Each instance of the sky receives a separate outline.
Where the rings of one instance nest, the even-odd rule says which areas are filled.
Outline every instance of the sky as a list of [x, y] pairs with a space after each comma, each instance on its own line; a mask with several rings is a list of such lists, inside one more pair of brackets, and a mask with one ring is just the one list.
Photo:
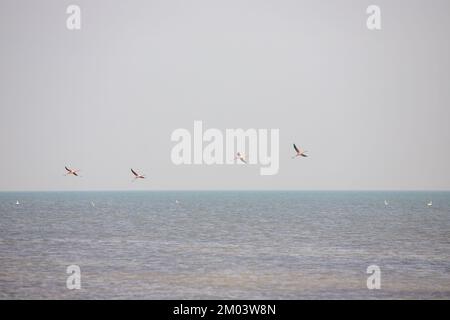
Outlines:
[[[33, 190], [239, 190], [254, 189], [291, 190], [450, 190], [450, 37], [449, 0], [399, 0], [390, 1], [332, 0], [194, 0], [190, 1], [44, 0], [1, 0], [0, 6], [0, 191]], [[231, 129], [235, 128], [280, 129], [280, 167], [277, 175], [260, 176], [260, 165], [176, 165], [171, 161], [172, 131], [183, 127], [192, 132], [195, 119], [202, 121], [204, 128]], [[81, 7], [81, 30], [68, 30], [66, 9], [71, 3]], [[381, 8], [381, 30], [368, 30], [366, 8], [373, 3]], [[309, 157], [292, 159], [294, 142], [309, 151]], [[146, 174], [148, 179], [132, 182], [130, 167]], [[79, 178], [65, 176], [65, 165], [82, 170]]]

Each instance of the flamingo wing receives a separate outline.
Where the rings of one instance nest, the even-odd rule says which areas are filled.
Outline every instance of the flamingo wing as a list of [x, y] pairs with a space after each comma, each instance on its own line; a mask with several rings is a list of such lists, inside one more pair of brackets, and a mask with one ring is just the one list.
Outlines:
[[131, 172], [137, 177], [140, 176], [132, 169], [131, 168]]
[[293, 146], [296, 152], [299, 153], [300, 151], [294, 143]]

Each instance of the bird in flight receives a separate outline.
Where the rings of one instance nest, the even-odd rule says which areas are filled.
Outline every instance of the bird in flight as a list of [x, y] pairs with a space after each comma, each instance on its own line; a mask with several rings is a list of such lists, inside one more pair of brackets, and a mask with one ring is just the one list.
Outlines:
[[235, 157], [235, 160], [239, 159], [240, 160], [244, 163], [247, 163], [246, 159], [245, 161], [245, 156], [239, 152], [238, 152]]
[[295, 158], [299, 156], [306, 157], [308, 157], [308, 155], [304, 153], [308, 152], [306, 151], [305, 151], [300, 148], [300, 150], [294, 143], [293, 146], [296, 152], [296, 155], [291, 158]]
[[131, 172], [132, 172], [134, 176], [134, 180], [132, 181], [135, 181], [137, 179], [143, 179], [146, 177], [143, 175], [141, 175], [136, 172], [136, 171], [131, 168]]
[[68, 176], [66, 175], [71, 175], [78, 176], [78, 173], [80, 170], [69, 169], [66, 165], [65, 168], [67, 172], [65, 175]]

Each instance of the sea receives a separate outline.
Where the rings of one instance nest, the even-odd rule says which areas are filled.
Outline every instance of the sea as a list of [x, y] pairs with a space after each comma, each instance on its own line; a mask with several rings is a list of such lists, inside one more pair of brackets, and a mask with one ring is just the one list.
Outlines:
[[[250, 191], [134, 191], [126, 192], [0, 192], [0, 299], [450, 299], [450, 192]], [[80, 269], [74, 281], [73, 266]]]

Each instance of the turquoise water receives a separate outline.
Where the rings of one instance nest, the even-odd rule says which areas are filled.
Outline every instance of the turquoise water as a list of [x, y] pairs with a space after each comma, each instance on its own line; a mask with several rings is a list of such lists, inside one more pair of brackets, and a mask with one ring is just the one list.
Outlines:
[[[446, 192], [83, 192], [37, 193], [0, 193], [0, 298], [39, 299], [325, 299], [412, 299], [450, 298], [450, 193]], [[66, 267], [73, 264], [81, 267], [81, 290], [67, 290], [66, 285]], [[366, 268], [373, 263], [381, 268], [381, 290], [368, 290]], [[433, 200], [433, 207], [427, 207], [428, 200]]]

